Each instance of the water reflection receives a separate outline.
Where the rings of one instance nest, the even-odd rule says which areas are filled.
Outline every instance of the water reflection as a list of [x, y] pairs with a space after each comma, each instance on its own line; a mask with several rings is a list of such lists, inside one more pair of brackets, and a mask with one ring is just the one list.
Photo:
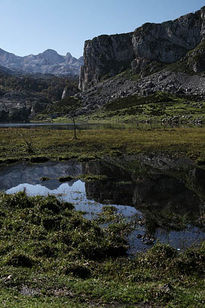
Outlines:
[[[43, 123], [42, 122], [40, 123], [0, 123], [0, 128], [29, 128], [27, 129], [34, 128], [44, 128], [55, 129], [62, 130], [60, 129], [72, 130], [73, 128], [73, 124], [71, 123], [51, 123], [47, 122]], [[95, 123], [91, 124], [85, 123], [76, 123], [76, 126], [78, 130], [103, 129], [124, 129], [130, 127], [135, 128], [139, 128], [139, 125], [135, 124], [130, 124], [130, 125], [119, 123], [107, 123], [101, 124]]]
[[[57, 196], [60, 200], [73, 203], [76, 209], [76, 210], [85, 212], [85, 217], [89, 219], [93, 219], [97, 217], [96, 215], [100, 213], [104, 204], [102, 204], [93, 200], [89, 200], [86, 194], [85, 183], [80, 180], [76, 180], [78, 181], [73, 181], [69, 183], [64, 183], [59, 186], [55, 189], [48, 189], [47, 187], [37, 184], [38, 185], [33, 185], [25, 183], [11, 188], [6, 191], [6, 193], [11, 194], [21, 191], [25, 191], [30, 196], [42, 195], [41, 196], [53, 195]], [[137, 213], [137, 210], [134, 208], [129, 206], [115, 205], [118, 210], [118, 213], [126, 217], [131, 217]]]
[[42, 184], [41, 178], [46, 177], [50, 180], [44, 182], [44, 186], [50, 189], [54, 189], [58, 187], [59, 183], [58, 178], [63, 177], [69, 175], [74, 177], [82, 174], [82, 165], [75, 161], [71, 160], [68, 162], [51, 162], [36, 164], [30, 164], [26, 162], [13, 164], [8, 166], [0, 166], [0, 190], [6, 190], [10, 188], [18, 185], [22, 183], [35, 184]]
[[[84, 163], [80, 163], [75, 161], [67, 162], [50, 162], [38, 164], [23, 163], [6, 166], [0, 168], [0, 190], [5, 190], [9, 193], [26, 190], [27, 194], [32, 196], [53, 194], [62, 200], [72, 202], [77, 210], [85, 212], [85, 217], [89, 219], [94, 219], [101, 211], [104, 204], [113, 205], [117, 208], [117, 212], [128, 220], [135, 224], [135, 229], [129, 236], [130, 248], [129, 253], [134, 253], [140, 250], [145, 250], [157, 240], [164, 243], [170, 243], [174, 248], [182, 249], [191, 245], [196, 244], [205, 239], [205, 229], [203, 223], [203, 212], [204, 208], [198, 195], [190, 190], [180, 181], [170, 176], [158, 174], [143, 177], [139, 180], [134, 180], [130, 174], [125, 169], [105, 161], [93, 161]], [[77, 178], [82, 174], [92, 174], [96, 178], [85, 183]], [[57, 178], [69, 175], [76, 179], [65, 183], [61, 184]], [[50, 179], [42, 183], [41, 177], [47, 177]], [[100, 175], [105, 177], [100, 179]]]
[[[184, 128], [191, 127], [204, 127], [204, 124], [198, 123], [172, 123], [150, 122], [137, 122], [135, 121], [127, 123], [123, 123], [116, 121], [117, 122], [109, 123], [76, 123], [77, 127], [79, 130], [84, 129], [84, 130], [89, 129], [124, 129], [129, 128], [143, 130], [150, 130], [162, 128], [171, 128], [180, 127]], [[0, 128], [36, 128], [41, 127], [39, 128], [60, 129], [69, 129], [67, 130], [73, 129], [73, 125], [72, 123], [68, 123], [46, 122], [33, 122], [23, 123], [25, 122], [17, 123], [2, 123], [4, 122], [0, 123]]]

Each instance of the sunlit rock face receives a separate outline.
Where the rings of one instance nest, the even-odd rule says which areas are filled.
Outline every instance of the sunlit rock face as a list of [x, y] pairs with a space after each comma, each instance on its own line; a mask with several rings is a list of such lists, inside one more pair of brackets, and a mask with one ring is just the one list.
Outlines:
[[[90, 87], [96, 84], [104, 78], [107, 78], [117, 74], [126, 69], [132, 67], [135, 73], [139, 73], [142, 67], [143, 67], [154, 61], [162, 63], [173, 63], [185, 56], [188, 52], [196, 47], [204, 39], [205, 33], [205, 6], [202, 9], [194, 13], [188, 14], [177, 19], [159, 24], [147, 23], [137, 29], [132, 33], [116, 35], [104, 35], [85, 42], [84, 53], [84, 65], [81, 69], [79, 87], [81, 90], [85, 90]], [[195, 64], [195, 70], [200, 70], [199, 65]]]
[[93, 85], [99, 82], [102, 76], [110, 77], [126, 69], [134, 58], [134, 53], [132, 43], [132, 33], [126, 33], [128, 34], [107, 35], [103, 35], [96, 37], [92, 40], [86, 40], [84, 48], [84, 65], [81, 69], [80, 76], [80, 81], [79, 86], [82, 90], [86, 89], [89, 85]]
[[203, 20], [201, 17], [200, 10], [194, 14], [189, 14], [181, 17], [173, 21], [170, 21], [159, 24], [146, 23], [141, 27], [135, 30], [132, 40], [133, 44], [134, 52], [136, 56], [152, 60], [168, 63], [174, 62], [178, 60], [197, 45], [198, 45], [202, 38], [202, 26]]

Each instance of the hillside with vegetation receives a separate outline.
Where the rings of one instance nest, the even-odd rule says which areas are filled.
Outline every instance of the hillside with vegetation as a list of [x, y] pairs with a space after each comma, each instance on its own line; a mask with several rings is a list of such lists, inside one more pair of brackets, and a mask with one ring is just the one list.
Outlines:
[[24, 122], [28, 121], [36, 115], [36, 113], [42, 112], [46, 107], [54, 102], [61, 100], [62, 94], [65, 89], [66, 95], [73, 95], [78, 92], [77, 83], [77, 78], [71, 77], [58, 77], [51, 75], [16, 75], [6, 70], [0, 69], [0, 121], [3, 122], [20, 122]]

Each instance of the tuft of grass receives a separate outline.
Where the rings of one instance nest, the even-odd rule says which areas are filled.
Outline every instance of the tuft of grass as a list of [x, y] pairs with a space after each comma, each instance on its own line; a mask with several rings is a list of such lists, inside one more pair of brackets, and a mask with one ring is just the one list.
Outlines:
[[91, 174], [82, 174], [84, 175], [80, 175], [79, 178], [84, 181], [87, 182], [91, 182], [102, 181], [102, 182], [107, 180], [109, 178], [105, 175], [101, 175]]
[[61, 182], [68, 182], [73, 180], [73, 177], [71, 176], [63, 176], [65, 177], [60, 177], [57, 179]]
[[44, 176], [39, 179], [44, 182], [45, 181], [51, 180], [49, 179], [51, 178]]

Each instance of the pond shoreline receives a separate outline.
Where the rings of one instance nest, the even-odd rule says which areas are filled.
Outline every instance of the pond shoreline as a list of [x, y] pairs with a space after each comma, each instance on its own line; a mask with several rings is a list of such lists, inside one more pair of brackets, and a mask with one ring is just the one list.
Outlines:
[[[6, 166], [0, 166], [0, 190], [4, 190], [10, 194], [20, 191], [26, 191], [30, 196], [41, 195], [54, 195], [74, 204], [77, 210], [83, 211], [88, 219], [95, 219], [106, 204], [117, 210], [116, 214], [121, 213], [122, 217], [130, 216], [129, 220], [133, 220], [130, 205], [138, 214], [135, 219], [136, 227], [130, 237], [132, 244], [132, 254], [139, 249], [145, 250], [147, 244], [152, 245], [161, 238], [163, 242], [168, 242], [180, 249], [190, 246], [192, 242], [198, 243], [203, 236], [203, 221], [200, 213], [203, 209], [203, 203], [205, 192], [202, 184], [205, 174], [188, 160], [179, 159], [174, 161], [164, 157], [142, 157], [137, 159], [132, 157], [113, 159], [109, 158], [102, 160], [98, 159], [81, 162], [72, 160], [62, 162], [52, 161], [39, 163], [21, 162]], [[190, 172], [196, 174], [185, 181], [184, 179]], [[115, 214], [112, 219], [117, 219]]]
[[[66, 209], [53, 199], [38, 199], [43, 197], [28, 198], [25, 194], [0, 196], [0, 227], [1, 241], [0, 246], [1, 262], [0, 297], [7, 307], [15, 307], [18, 300], [20, 306], [49, 305], [63, 306], [65, 302], [74, 307], [106, 306], [112, 303], [116, 306], [160, 306], [203, 307], [205, 302], [204, 283], [205, 245], [190, 248], [184, 251], [179, 251], [167, 245], [157, 243], [146, 252], [140, 253], [131, 258], [123, 255], [127, 250], [127, 225], [119, 221], [113, 208], [106, 206], [98, 222], [88, 222], [68, 205]], [[133, 180], [135, 185], [131, 197], [137, 202], [149, 203], [149, 207], [143, 210], [148, 221], [150, 212], [161, 229], [162, 226], [173, 227], [167, 223], [167, 212], [169, 221], [181, 228], [186, 220], [187, 215], [178, 215], [178, 206], [175, 212], [170, 208], [166, 198], [168, 189], [168, 197], [177, 195], [172, 203], [182, 204], [184, 199], [187, 206], [198, 196], [203, 197], [205, 150], [204, 138], [205, 132], [204, 128], [140, 130], [133, 129], [117, 130], [106, 129], [81, 131], [77, 140], [72, 140], [72, 131], [35, 128], [29, 129], [0, 129], [0, 169], [10, 168], [22, 162], [33, 167], [45, 164], [69, 163], [73, 160], [82, 161], [85, 165], [82, 171], [88, 195], [94, 199], [106, 198], [110, 201], [112, 195], [106, 196], [105, 191], [119, 192], [112, 196], [115, 200], [122, 191], [120, 198], [123, 198], [123, 187], [129, 191]], [[106, 223], [110, 218], [113, 222], [109, 235], [109, 242], [106, 234], [99, 228], [99, 224]], [[159, 197], [162, 192], [167, 206], [160, 213], [159, 204], [163, 201]], [[154, 207], [149, 196], [153, 189], [158, 206]], [[143, 228], [144, 220], [139, 217], [137, 222]], [[110, 177], [112, 184], [110, 191], [106, 186]], [[149, 225], [149, 232], [156, 228], [156, 223]], [[140, 234], [134, 234], [134, 239], [143, 235], [140, 228]], [[187, 198], [180, 198], [181, 189]], [[65, 185], [68, 174], [63, 174]], [[103, 160], [103, 165], [98, 163], [99, 159]], [[195, 206], [198, 212], [198, 198]], [[38, 176], [46, 178], [46, 173]], [[1, 180], [5, 183], [4, 176]], [[202, 211], [200, 216], [204, 218]]]
[[116, 224], [105, 230], [100, 229], [96, 223], [87, 221], [73, 209], [71, 203], [59, 203], [53, 196], [43, 197], [27, 197], [24, 192], [13, 195], [0, 195], [0, 215], [4, 218], [1, 231], [1, 238], [5, 240], [0, 247], [1, 259], [0, 263], [1, 269], [0, 296], [7, 307], [16, 307], [16, 301], [27, 306], [38, 304], [55, 303], [60, 308], [65, 303], [74, 307], [90, 307], [90, 305], [103, 306], [114, 302], [117, 307], [121, 305], [132, 307], [140, 305], [161, 306], [171, 305], [203, 307], [205, 297], [204, 290], [204, 266], [205, 248], [204, 244], [196, 248], [191, 248], [183, 252], [179, 252], [167, 245], [157, 244], [145, 253], [139, 254], [132, 258], [128, 258], [125, 254], [127, 247], [124, 239], [126, 232], [123, 224]]

